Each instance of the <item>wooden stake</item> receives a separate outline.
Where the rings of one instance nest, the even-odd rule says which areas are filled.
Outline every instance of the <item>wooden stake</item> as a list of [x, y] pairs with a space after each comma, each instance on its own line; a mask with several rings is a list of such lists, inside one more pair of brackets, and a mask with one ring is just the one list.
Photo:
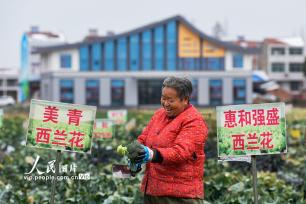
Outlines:
[[256, 160], [256, 155], [252, 155], [251, 158], [252, 165], [252, 169], [253, 185], [254, 200], [254, 204], [258, 204], [258, 198], [257, 183], [257, 175]]
[[55, 176], [53, 180], [52, 181], [51, 195], [50, 204], [54, 204], [55, 191], [57, 178], [59, 171], [59, 165], [61, 157], [61, 150], [57, 150], [57, 152], [55, 164]]

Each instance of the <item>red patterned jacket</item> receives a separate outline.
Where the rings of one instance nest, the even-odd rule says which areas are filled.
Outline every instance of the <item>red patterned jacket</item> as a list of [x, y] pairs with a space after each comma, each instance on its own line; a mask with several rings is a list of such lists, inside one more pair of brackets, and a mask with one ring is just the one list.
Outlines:
[[164, 109], [159, 109], [153, 116], [151, 120], [140, 136], [138, 138], [139, 142], [147, 146], [152, 149], [157, 149], [163, 157], [162, 163], [147, 163], [145, 172], [140, 189], [146, 194], [157, 196], [168, 196], [188, 198], [204, 198], [204, 185], [203, 181], [205, 156], [204, 151], [204, 143], [206, 142], [208, 130], [201, 114], [191, 104], [189, 107], [173, 119], [168, 118]]

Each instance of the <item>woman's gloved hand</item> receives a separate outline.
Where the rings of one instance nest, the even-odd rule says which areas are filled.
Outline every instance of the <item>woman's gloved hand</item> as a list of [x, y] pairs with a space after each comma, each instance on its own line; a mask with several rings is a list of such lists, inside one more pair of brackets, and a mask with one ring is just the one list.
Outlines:
[[130, 170], [131, 174], [133, 177], [142, 170], [141, 165], [140, 163], [134, 163], [129, 160], [128, 161], [128, 166]]
[[132, 144], [127, 145], [127, 149], [128, 153], [127, 155], [131, 162], [140, 163], [140, 164], [149, 162], [150, 161], [151, 161], [154, 155], [154, 151], [152, 150], [148, 147], [141, 144], [136, 140], [131, 143]]

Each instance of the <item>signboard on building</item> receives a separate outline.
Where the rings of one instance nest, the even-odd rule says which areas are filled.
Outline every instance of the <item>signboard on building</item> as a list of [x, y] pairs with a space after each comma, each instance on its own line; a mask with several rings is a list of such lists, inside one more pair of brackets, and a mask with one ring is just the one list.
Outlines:
[[227, 156], [254, 155], [287, 153], [286, 131], [285, 110], [285, 103], [268, 103], [266, 104], [234, 105], [230, 106], [217, 106], [217, 125], [218, 147], [218, 157]]
[[107, 113], [107, 118], [113, 121], [114, 121], [114, 123], [118, 125], [123, 124], [127, 122], [127, 110], [109, 110]]
[[224, 57], [225, 55], [225, 49], [220, 47], [218, 47], [208, 41], [203, 41], [202, 48], [202, 56], [204, 57], [208, 57], [209, 59], [209, 57], [213, 58]]
[[97, 107], [91, 106], [63, 103], [31, 99], [28, 129], [27, 133], [26, 146], [35, 147], [76, 152], [87, 153], [91, 153], [91, 148], [95, 116]]
[[180, 24], [179, 27], [179, 40], [178, 44], [179, 50], [179, 54], [178, 52], [179, 57], [190, 58], [199, 58], [201, 53], [200, 52], [200, 37], [189, 29], [184, 25]]
[[96, 120], [94, 128], [94, 138], [98, 139], [105, 138], [112, 138], [114, 134], [114, 121], [107, 119], [96, 119]]
[[3, 125], [3, 111], [4, 110], [0, 109], [0, 129]]

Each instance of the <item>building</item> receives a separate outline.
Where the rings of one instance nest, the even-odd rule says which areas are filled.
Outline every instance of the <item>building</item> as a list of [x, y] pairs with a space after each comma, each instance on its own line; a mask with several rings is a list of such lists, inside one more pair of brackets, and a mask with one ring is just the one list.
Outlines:
[[8, 68], [0, 68], [0, 96], [4, 96], [6, 95], [11, 96], [16, 100], [14, 101], [18, 101], [20, 95], [19, 84], [19, 71], [18, 69]]
[[[261, 50], [262, 45], [262, 41], [248, 40], [246, 40], [243, 36], [239, 36], [237, 41], [230, 41], [233, 43], [239, 46], [246, 48]], [[254, 52], [252, 56], [252, 70], [254, 70], [254, 71], [259, 69], [260, 52]]]
[[256, 48], [246, 48], [208, 36], [196, 28], [181, 16], [175, 16], [170, 18], [131, 30], [131, 31], [119, 34], [113, 34], [102, 37], [87, 38], [83, 41], [77, 43], [54, 46], [40, 47], [34, 53], [40, 55], [41, 63], [41, 95], [42, 99], [72, 103], [95, 105], [102, 107], [109, 107], [120, 106], [133, 107], [160, 104], [161, 87], [163, 79], [168, 76], [177, 75], [189, 77], [193, 83], [194, 89], [191, 102], [199, 106], [213, 106], [225, 104], [240, 104], [252, 102], [252, 56], [260, 50]]
[[35, 93], [39, 92], [40, 87], [40, 78], [41, 64], [40, 55], [33, 53], [33, 52], [37, 47], [44, 46], [56, 45], [65, 43], [65, 39], [63, 35], [57, 33], [53, 33], [48, 31], [40, 31], [37, 26], [33, 26], [30, 31], [24, 33], [22, 37], [21, 44], [21, 52], [20, 75], [21, 73], [20, 80], [20, 96], [19, 101], [23, 102], [27, 99], [32, 98]]
[[283, 89], [290, 93], [294, 96], [300, 94], [305, 85], [305, 78], [303, 74], [303, 65], [305, 58], [304, 48], [305, 44], [301, 38], [284, 38], [280, 39], [272, 38], [268, 38], [263, 41], [262, 49], [260, 57], [260, 69], [266, 72], [270, 78], [278, 83], [281, 87]]

